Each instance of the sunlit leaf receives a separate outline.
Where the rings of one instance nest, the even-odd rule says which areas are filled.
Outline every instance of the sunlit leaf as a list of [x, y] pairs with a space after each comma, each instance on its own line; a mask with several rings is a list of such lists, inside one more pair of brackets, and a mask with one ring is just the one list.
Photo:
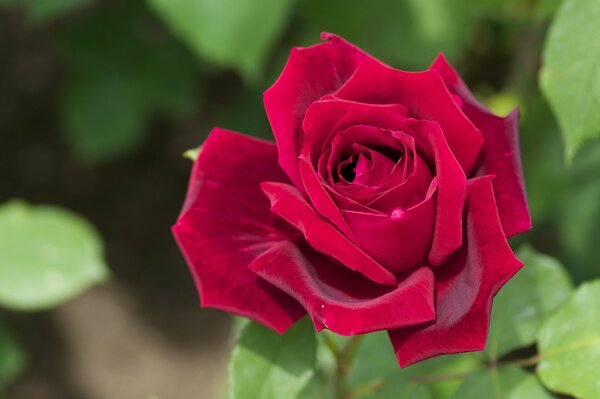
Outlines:
[[286, 24], [294, 0], [256, 0], [252, 1], [242, 0], [148, 0], [149, 4], [183, 41], [200, 56], [222, 66], [235, 67], [247, 80], [255, 80], [259, 78], [266, 57]]
[[542, 387], [534, 374], [528, 373], [517, 367], [513, 366], [503, 366], [501, 367], [484, 370], [471, 374], [464, 382], [456, 393], [454, 399], [551, 399], [554, 397]]
[[316, 340], [313, 326], [309, 318], [305, 318], [290, 328], [285, 334], [281, 335], [257, 323], [248, 323], [243, 329], [241, 335], [233, 353], [230, 365], [230, 399], [265, 399], [296, 398], [312, 377], [314, 373], [316, 353]]
[[529, 246], [525, 246], [518, 251], [517, 256], [524, 264], [523, 268], [504, 286], [494, 299], [491, 322], [486, 351], [491, 358], [495, 360], [514, 349], [532, 345], [535, 341], [536, 335], [543, 322], [566, 300], [572, 291], [572, 284], [568, 275], [562, 266], [557, 260], [536, 251]]
[[63, 303], [95, 284], [105, 281], [108, 275], [102, 252], [102, 243], [95, 229], [85, 220], [79, 216], [63, 209], [52, 206], [31, 206], [19, 201], [12, 201], [0, 206], [0, 285], [0, 305], [15, 310], [29, 311], [46, 309]]
[[543, 57], [543, 66], [540, 72], [540, 84], [543, 92], [551, 104], [560, 124], [566, 147], [567, 158], [571, 161], [576, 152], [586, 140], [600, 137], [600, 68], [600, 36], [598, 32], [598, 22], [600, 18], [600, 0], [565, 0], [560, 8], [550, 29], [545, 45]]
[[594, 399], [600, 397], [600, 374], [599, 370], [600, 352], [600, 280], [596, 280], [580, 286], [573, 295], [559, 310], [556, 314], [545, 323], [538, 335], [538, 347], [541, 359], [537, 368], [537, 373], [544, 384], [554, 391], [585, 399]]

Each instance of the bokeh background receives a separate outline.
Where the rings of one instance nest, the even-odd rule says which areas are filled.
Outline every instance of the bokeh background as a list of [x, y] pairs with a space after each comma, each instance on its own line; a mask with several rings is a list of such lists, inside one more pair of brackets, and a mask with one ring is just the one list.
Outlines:
[[50, 310], [28, 312], [0, 309], [0, 316], [25, 355], [21, 374], [4, 388], [6, 397], [30, 399], [163, 398], [213, 398], [225, 391], [226, 366], [231, 346], [231, 320], [223, 313], [199, 307], [194, 285], [170, 232], [184, 198], [191, 161], [181, 155], [188, 149], [197, 147], [215, 125], [266, 138], [272, 137], [262, 104], [262, 93], [279, 74], [292, 46], [316, 44], [322, 31], [336, 32], [392, 66], [409, 70], [425, 69], [440, 51], [445, 53], [481, 101], [500, 114], [505, 114], [518, 104], [522, 109], [521, 146], [534, 229], [515, 242], [528, 241], [538, 250], [556, 257], [567, 267], [576, 282], [600, 276], [600, 142], [588, 141], [568, 164], [560, 132], [550, 107], [539, 92], [537, 80], [545, 34], [560, 1], [545, 0], [0, 0], [0, 204], [17, 197], [33, 204], [53, 204], [79, 214], [95, 226], [101, 237], [111, 279]]

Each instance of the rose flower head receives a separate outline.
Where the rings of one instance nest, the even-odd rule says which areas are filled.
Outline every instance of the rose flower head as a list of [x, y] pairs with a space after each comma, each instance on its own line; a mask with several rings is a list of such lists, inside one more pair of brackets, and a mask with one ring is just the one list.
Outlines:
[[282, 333], [307, 313], [317, 330], [328, 329], [343, 336], [387, 330], [401, 367], [441, 354], [481, 350], [485, 347], [493, 296], [521, 267], [506, 239], [531, 228], [519, 153], [517, 109], [505, 118], [495, 116], [477, 101], [449, 63], [440, 55], [427, 71], [407, 72], [389, 67], [336, 35], [323, 34], [324, 42], [307, 48], [294, 48], [280, 77], [264, 94], [264, 103], [276, 144], [217, 127], [209, 134], [193, 167], [186, 200], [173, 231], [191, 269], [204, 306], [216, 308], [250, 318]]

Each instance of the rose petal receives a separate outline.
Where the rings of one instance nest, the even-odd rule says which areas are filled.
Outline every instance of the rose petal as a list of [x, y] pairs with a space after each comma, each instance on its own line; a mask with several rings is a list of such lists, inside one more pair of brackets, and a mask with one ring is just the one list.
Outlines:
[[309, 205], [298, 190], [289, 184], [268, 182], [261, 185], [263, 190], [271, 202], [271, 210], [301, 231], [306, 239], [314, 249], [332, 257], [349, 268], [359, 272], [372, 280], [381, 284], [396, 284], [396, 277], [366, 254], [338, 230], [317, 214], [313, 208]]
[[494, 190], [502, 224], [505, 234], [509, 237], [531, 229], [531, 217], [528, 209], [525, 185], [523, 176], [519, 146], [518, 129], [518, 108], [504, 118], [499, 117], [493, 114], [477, 101], [459, 75], [440, 53], [430, 69], [439, 72], [446, 85], [451, 92], [457, 94], [462, 100], [462, 108], [465, 113], [481, 131], [484, 137], [483, 162], [481, 169], [476, 171], [477, 175], [493, 174], [497, 177], [493, 181]]
[[436, 189], [432, 189], [428, 195], [421, 203], [406, 210], [398, 208], [390, 215], [385, 215], [348, 211], [341, 211], [353, 231], [356, 238], [355, 243], [368, 254], [393, 273], [403, 272], [413, 267], [425, 258], [430, 249], [434, 229], [435, 211], [435, 201], [433, 197]]
[[204, 144], [202, 151], [194, 165], [185, 204], [173, 232], [186, 259], [200, 293], [202, 306], [213, 307], [251, 318], [282, 333], [306, 312], [296, 301], [249, 270], [246, 265], [278, 241], [298, 236], [297, 232], [274, 215], [259, 185], [262, 180], [288, 181], [285, 175], [277, 165], [277, 150], [274, 144], [215, 127]]
[[450, 148], [466, 174], [471, 171], [478, 157], [483, 141], [481, 133], [465, 115], [453, 100], [449, 92], [438, 73], [434, 71], [427, 71], [415, 73], [402, 71], [391, 68], [373, 59], [367, 59], [358, 66], [350, 79], [332, 95], [344, 99], [367, 103], [384, 104], [397, 103], [405, 105], [413, 117], [420, 119], [433, 120], [440, 124]]
[[362, 60], [370, 57], [361, 50], [341, 38], [331, 34], [324, 33], [322, 37], [326, 42], [306, 48], [294, 48], [282, 73], [278, 79], [264, 94], [264, 104], [279, 150], [279, 164], [297, 187], [302, 187], [298, 169], [297, 161], [304, 139], [302, 129], [302, 121], [309, 105], [323, 96], [335, 90], [347, 80]]
[[[369, 104], [340, 99], [335, 97], [326, 96], [311, 104], [307, 110], [303, 123], [303, 129], [306, 135], [306, 141], [302, 151], [306, 153], [319, 151], [327, 140], [331, 141], [337, 131], [344, 130], [354, 125], [361, 124], [393, 130], [399, 126], [398, 122], [408, 115], [408, 109], [402, 104]], [[314, 162], [316, 158], [310, 158]]]
[[495, 204], [491, 178], [489, 176], [469, 180], [467, 190], [465, 245], [443, 265], [435, 269], [436, 321], [419, 326], [390, 330], [389, 334], [401, 367], [438, 355], [485, 349], [493, 297], [504, 284], [521, 268], [522, 264], [514, 255], [504, 235]]
[[381, 286], [366, 279], [360, 274], [347, 269], [325, 256], [306, 246], [298, 247], [290, 242], [282, 242], [256, 259], [249, 267], [262, 277], [298, 300], [307, 310], [318, 330], [325, 328], [344, 336], [415, 325], [435, 319], [433, 283], [433, 274], [429, 268], [421, 267], [406, 275], [394, 286]]
[[422, 145], [424, 151], [431, 152], [431, 158], [435, 160], [436, 176], [438, 187], [435, 226], [435, 231], [431, 248], [427, 261], [432, 265], [441, 265], [462, 243], [462, 224], [464, 203], [466, 195], [466, 178], [460, 166], [450, 150], [440, 126], [436, 122], [422, 121], [409, 122], [410, 128], [414, 131], [415, 137]]

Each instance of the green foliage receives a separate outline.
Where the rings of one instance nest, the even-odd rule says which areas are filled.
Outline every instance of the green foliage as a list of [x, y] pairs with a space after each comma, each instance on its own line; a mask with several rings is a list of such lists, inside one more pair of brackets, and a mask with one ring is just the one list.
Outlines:
[[329, 31], [340, 35], [392, 65], [412, 69], [421, 69], [427, 67], [439, 52], [443, 52], [451, 59], [455, 59], [465, 44], [472, 22], [464, 12], [460, 1], [432, 0], [375, 0], [367, 2], [360, 0], [330, 0], [325, 2], [318, 0], [305, 0], [301, 3], [300, 12], [305, 24], [305, 44], [314, 43], [320, 31]]
[[531, 0], [527, 1], [517, 0], [467, 0], [467, 4], [473, 13], [485, 15], [487, 17], [515, 20], [526, 20], [546, 18], [552, 15], [556, 10], [559, 5], [561, 0]]
[[26, 362], [25, 355], [16, 340], [12, 336], [4, 323], [0, 322], [0, 391], [9, 384], [23, 371]]
[[515, 366], [505, 366], [501, 367], [484, 370], [471, 374], [464, 382], [456, 393], [455, 399], [550, 399], [554, 397], [544, 389], [539, 383], [534, 375], [526, 372]]
[[543, 322], [565, 301], [572, 290], [572, 284], [568, 275], [558, 261], [536, 251], [529, 246], [525, 246], [518, 251], [517, 256], [524, 264], [523, 268], [507, 283], [495, 297], [487, 346], [487, 354], [494, 360], [515, 349], [532, 345], [535, 341], [536, 335]]
[[293, 0], [256, 0], [252, 1], [242, 0], [147, 0], [150, 6], [197, 55], [221, 66], [236, 68], [248, 81], [255, 81], [260, 78], [264, 62], [285, 25], [293, 3]]
[[405, 397], [446, 399], [451, 397], [460, 384], [460, 380], [450, 379], [443, 379], [430, 382], [420, 380], [425, 376], [431, 376], [455, 373], [469, 372], [482, 367], [482, 355], [475, 353], [445, 356], [424, 361], [408, 367], [404, 369], [400, 369], [388, 336], [386, 332], [368, 333], [364, 338], [358, 352], [353, 370], [350, 379], [352, 386], [357, 387], [367, 384], [380, 382], [381, 388], [376, 390], [377, 398], [382, 398], [396, 397], [393, 395], [407, 395]]
[[599, 371], [600, 347], [600, 279], [580, 286], [569, 300], [541, 329], [538, 336], [538, 345], [541, 359], [537, 368], [537, 372], [541, 380], [552, 390], [585, 399], [592, 399], [600, 397], [600, 375]]
[[600, 137], [600, 69], [600, 39], [598, 39], [598, 22], [600, 18], [600, 0], [565, 0], [558, 12], [549, 32], [544, 51], [543, 67], [540, 73], [540, 85], [545, 95], [551, 104], [560, 124], [566, 144], [567, 159], [572, 160], [576, 152], [586, 140]]
[[31, 206], [19, 201], [11, 201], [0, 207], [0, 249], [0, 305], [11, 309], [29, 311], [47, 309], [68, 300], [94, 284], [105, 281], [108, 276], [108, 271], [102, 257], [102, 245], [98, 234], [90, 224], [80, 217], [63, 209], [51, 206]]
[[244, 327], [233, 353], [230, 366], [230, 399], [263, 399], [296, 398], [313, 376], [316, 356], [316, 340], [311, 320], [307, 317], [293, 325], [285, 334], [280, 335], [265, 327], [256, 323], [249, 323]]
[[24, 7], [27, 12], [29, 20], [34, 23], [41, 23], [92, 3], [95, 0], [0, 0], [0, 5], [16, 5]]
[[71, 67], [72, 73], [65, 90], [61, 105], [61, 116], [66, 136], [75, 154], [81, 159], [89, 162], [106, 161], [121, 157], [135, 149], [147, 132], [149, 119], [156, 115], [181, 116], [192, 109], [197, 102], [198, 89], [197, 68], [193, 57], [157, 27], [153, 20], [134, 3], [107, 7], [97, 14], [70, 27], [61, 37], [60, 46]]

